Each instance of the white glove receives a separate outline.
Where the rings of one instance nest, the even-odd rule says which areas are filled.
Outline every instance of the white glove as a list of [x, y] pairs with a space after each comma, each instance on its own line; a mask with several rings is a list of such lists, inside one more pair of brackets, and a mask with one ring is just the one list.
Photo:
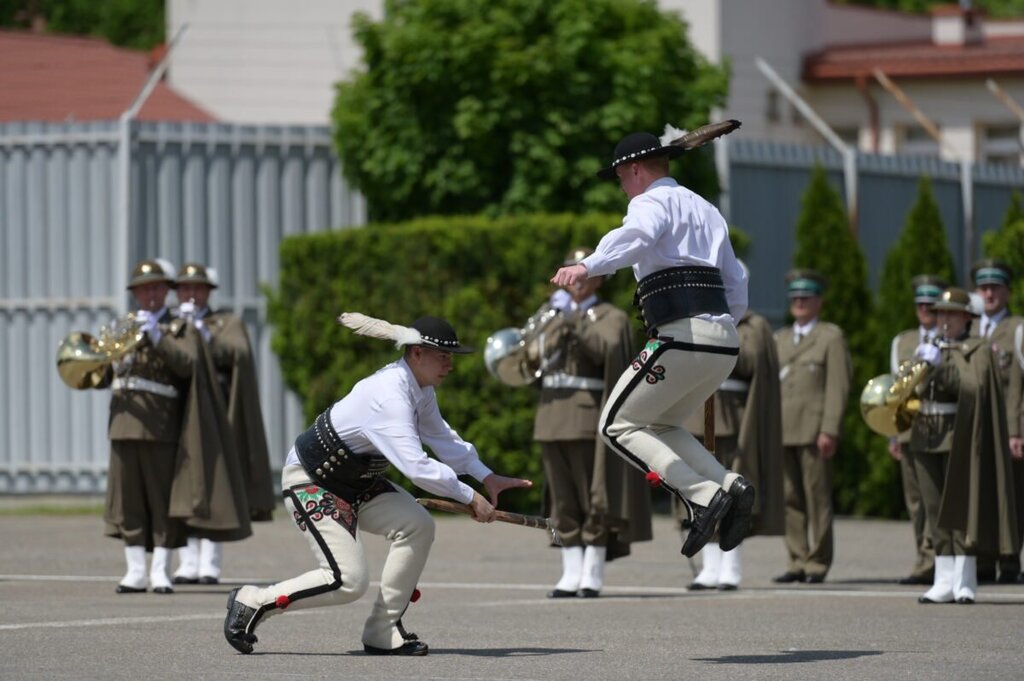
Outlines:
[[549, 300], [549, 305], [554, 309], [564, 313], [571, 312], [573, 300], [570, 293], [564, 289], [560, 288], [553, 293]]
[[929, 343], [921, 343], [916, 347], [914, 354], [915, 357], [928, 363], [933, 366], [938, 366], [941, 362], [941, 352], [936, 345]]
[[197, 311], [195, 303], [190, 301], [186, 301], [181, 303], [178, 308], [178, 312], [181, 317], [191, 321], [195, 316]]
[[136, 319], [142, 323], [141, 328], [149, 337], [153, 345], [157, 345], [162, 335], [158, 322], [158, 318], [150, 312], [145, 310], [139, 310], [136, 314]]
[[212, 341], [212, 333], [208, 327], [205, 324], [202, 319], [194, 319], [193, 324], [205, 341], [208, 343]]

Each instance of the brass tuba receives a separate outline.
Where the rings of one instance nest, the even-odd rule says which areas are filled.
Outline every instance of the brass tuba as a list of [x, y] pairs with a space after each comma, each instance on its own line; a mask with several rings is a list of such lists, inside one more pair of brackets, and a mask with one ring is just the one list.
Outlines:
[[884, 374], [871, 379], [863, 389], [860, 399], [861, 415], [870, 429], [879, 434], [888, 437], [893, 437], [910, 429], [912, 421], [921, 408], [921, 401], [916, 392], [917, 387], [924, 383], [930, 373], [931, 367], [927, 362], [918, 360], [907, 360], [900, 365], [896, 374]]
[[97, 336], [78, 331], [73, 332], [61, 341], [57, 351], [56, 363], [58, 372], [63, 382], [72, 388], [80, 390], [103, 387], [108, 368], [114, 362], [123, 358], [134, 350], [145, 337], [141, 322], [134, 314], [130, 313], [114, 320], [100, 329]]
[[509, 327], [498, 330], [486, 340], [484, 352], [484, 362], [489, 372], [501, 382], [514, 387], [519, 387], [531, 384], [540, 378], [549, 364], [557, 359], [557, 339], [552, 339], [549, 335], [552, 330], [552, 324], [560, 317], [557, 310], [546, 305], [529, 318], [522, 328]]

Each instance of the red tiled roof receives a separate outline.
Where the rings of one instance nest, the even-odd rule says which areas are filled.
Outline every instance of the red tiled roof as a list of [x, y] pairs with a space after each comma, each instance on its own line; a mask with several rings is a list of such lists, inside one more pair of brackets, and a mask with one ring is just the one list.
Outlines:
[[929, 42], [843, 47], [832, 48], [804, 58], [804, 81], [817, 82], [854, 79], [859, 76], [871, 76], [875, 68], [879, 68], [889, 76], [918, 78], [985, 77], [1003, 74], [1024, 75], [1024, 37], [992, 38], [982, 43], [959, 46], [939, 46]]
[[[40, 120], [47, 121], [116, 120], [131, 104], [143, 86], [149, 73], [149, 56], [144, 52], [119, 48], [99, 39], [50, 35], [13, 31], [0, 31], [0, 122]], [[161, 81], [151, 93], [137, 117], [142, 120], [213, 121], [214, 117]]]

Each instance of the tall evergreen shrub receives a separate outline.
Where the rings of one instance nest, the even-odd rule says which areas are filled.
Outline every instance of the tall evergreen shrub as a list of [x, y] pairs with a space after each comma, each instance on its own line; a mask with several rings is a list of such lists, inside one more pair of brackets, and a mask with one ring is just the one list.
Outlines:
[[1010, 204], [998, 231], [987, 233], [983, 238], [984, 251], [987, 256], [1002, 259], [1014, 268], [1015, 282], [1011, 287], [1010, 309], [1016, 314], [1024, 313], [1024, 275], [1024, 210], [1019, 193], [1014, 192]]

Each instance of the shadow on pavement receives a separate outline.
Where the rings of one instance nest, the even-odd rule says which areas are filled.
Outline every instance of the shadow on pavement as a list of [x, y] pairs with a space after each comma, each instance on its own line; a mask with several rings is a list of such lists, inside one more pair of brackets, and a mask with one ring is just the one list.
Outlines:
[[[443, 655], [461, 655], [475, 657], [530, 657], [572, 653], [588, 653], [601, 651], [590, 649], [558, 648], [532, 648], [494, 648], [472, 649], [459, 649], [431, 648], [429, 652], [430, 656]], [[250, 656], [286, 656], [309, 657], [324, 656], [331, 657], [356, 655], [370, 657], [363, 650], [351, 650], [350, 651], [333, 653], [325, 652], [254, 652]]]
[[776, 654], [752, 655], [736, 655], [713, 658], [693, 658], [694, 661], [702, 661], [720, 664], [780, 664], [803, 663], [833, 660], [843, 660], [861, 657], [881, 655], [883, 651], [849, 650], [809, 650], [805, 651], [781, 651]]

